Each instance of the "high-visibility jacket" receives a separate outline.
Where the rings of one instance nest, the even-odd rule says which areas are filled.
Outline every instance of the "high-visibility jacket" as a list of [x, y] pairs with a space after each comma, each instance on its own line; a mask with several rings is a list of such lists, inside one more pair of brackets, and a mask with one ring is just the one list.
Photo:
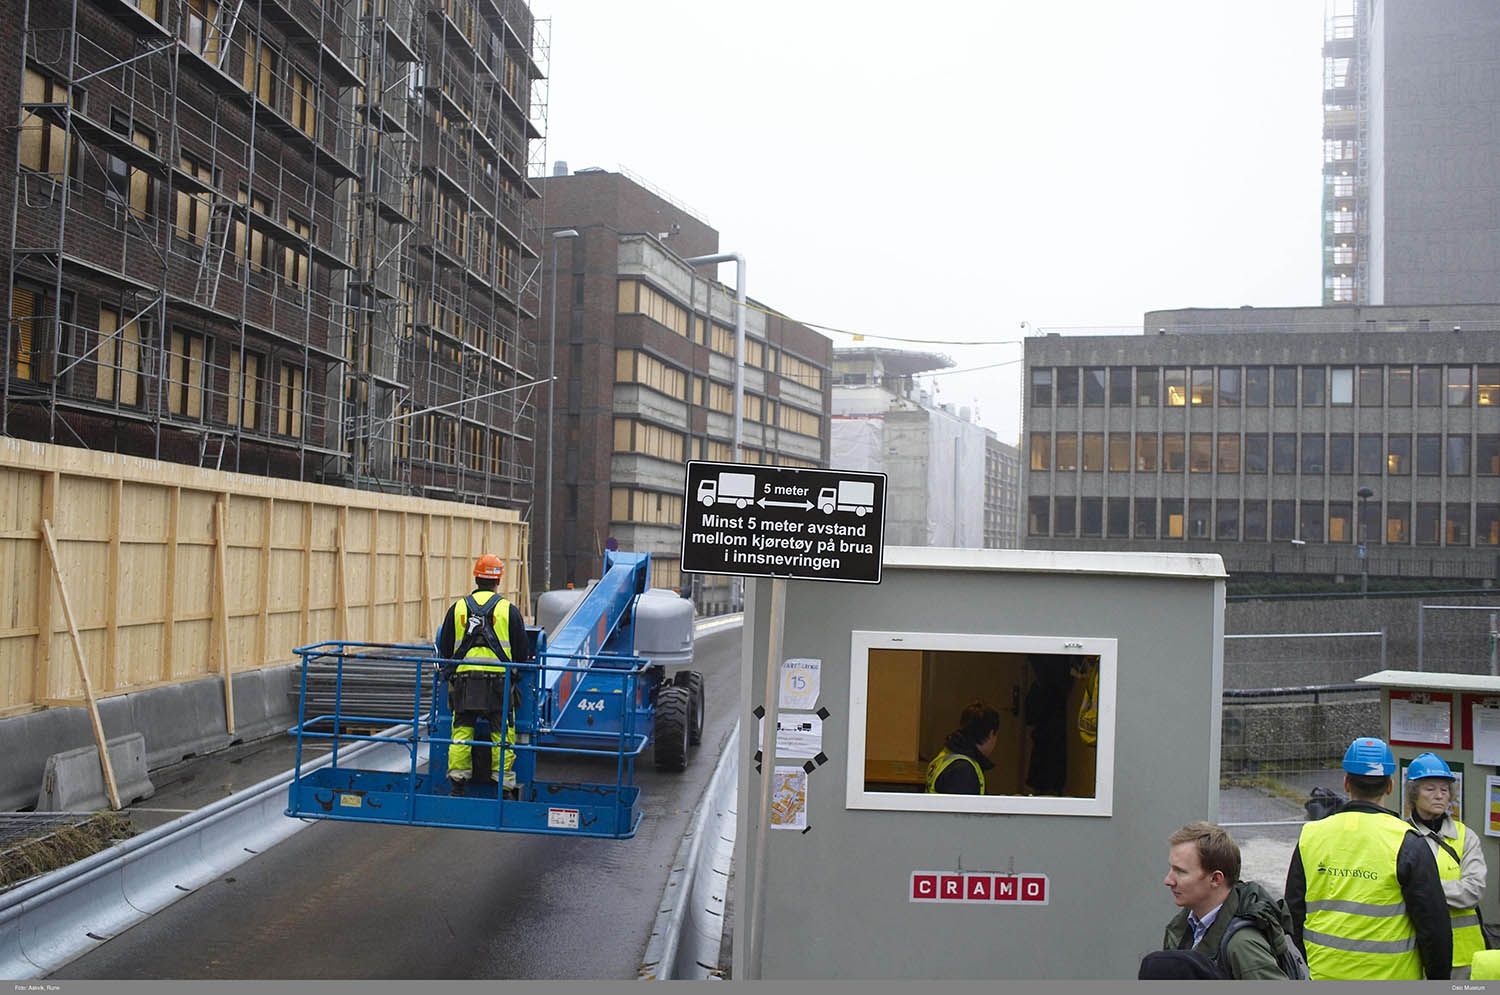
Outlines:
[[1302, 937], [1313, 979], [1423, 979], [1423, 965], [1397, 874], [1398, 853], [1411, 827], [1393, 814], [1344, 810], [1302, 827], [1298, 848], [1306, 882], [1306, 914]]
[[944, 746], [929, 764], [926, 773], [926, 793], [937, 793], [935, 785], [938, 778], [948, 766], [956, 762], [964, 761], [972, 765], [977, 776], [980, 796], [985, 794], [985, 779], [982, 767], [975, 759], [964, 754], [952, 751]]
[[473, 672], [487, 672], [503, 674], [506, 668], [497, 662], [513, 660], [510, 636], [510, 604], [496, 592], [480, 590], [457, 600], [452, 607], [455, 655], [464, 661], [456, 667], [456, 673]]
[[[1453, 966], [1457, 968], [1471, 964], [1475, 952], [1486, 948], [1477, 908], [1457, 909], [1449, 908], [1453, 937]], [[1467, 827], [1457, 820], [1448, 820], [1454, 825], [1457, 833], [1455, 838], [1444, 837], [1443, 841], [1453, 850], [1451, 854], [1443, 846], [1436, 847], [1435, 855], [1440, 878], [1444, 880], [1459, 880], [1461, 876], [1461, 860], [1464, 850]]]

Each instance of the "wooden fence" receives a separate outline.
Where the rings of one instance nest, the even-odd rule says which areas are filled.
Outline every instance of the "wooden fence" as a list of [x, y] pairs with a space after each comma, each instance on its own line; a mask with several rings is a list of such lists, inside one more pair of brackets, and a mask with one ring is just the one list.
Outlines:
[[[328, 639], [399, 641], [430, 639], [448, 602], [472, 588], [472, 562], [481, 552], [494, 552], [507, 564], [500, 592], [520, 604], [528, 605], [527, 526], [514, 511], [214, 471], [150, 460], [0, 438], [0, 717], [57, 705], [91, 705], [94, 698], [291, 662], [293, 647]], [[226, 680], [226, 704], [232, 728], [232, 703]]]

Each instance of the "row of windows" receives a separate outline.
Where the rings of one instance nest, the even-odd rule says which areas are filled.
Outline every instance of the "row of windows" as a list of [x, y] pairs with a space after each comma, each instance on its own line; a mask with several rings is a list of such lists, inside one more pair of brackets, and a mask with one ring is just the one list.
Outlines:
[[1029, 372], [1032, 407], [1072, 406], [1155, 407], [1216, 406], [1221, 407], [1330, 406], [1407, 407], [1411, 405], [1458, 408], [1500, 406], [1500, 365], [1349, 366], [1345, 367], [1306, 366], [1124, 367], [1036, 367]]
[[505, 475], [506, 440], [503, 435], [477, 423], [438, 413], [430, 413], [412, 418], [408, 406], [401, 406], [396, 413], [394, 439], [397, 460], [427, 462], [447, 466], [462, 466], [477, 473]]
[[1419, 502], [1415, 504], [1368, 502], [1360, 524], [1353, 502], [1276, 500], [1194, 499], [1040, 497], [1028, 499], [1028, 533], [1033, 536], [1100, 538], [1181, 539], [1254, 542], [1300, 540], [1317, 543], [1353, 543], [1361, 541], [1377, 545], [1500, 546], [1500, 503]]
[[612, 487], [611, 492], [611, 521], [655, 525], [680, 525], [682, 521], [683, 499], [681, 495], [619, 487]]
[[686, 437], [682, 434], [663, 427], [625, 418], [615, 418], [614, 423], [614, 451], [621, 453], [637, 453], [676, 463], [684, 462], [686, 449]]
[[435, 244], [457, 259], [468, 261], [473, 269], [488, 279], [493, 265], [498, 265], [496, 278], [501, 285], [509, 288], [515, 274], [514, 249], [507, 241], [497, 238], [493, 219], [481, 211], [470, 212], [468, 198], [453, 192], [425, 177], [422, 181], [423, 204], [427, 205], [425, 231]]
[[1254, 433], [1238, 434], [1189, 433], [1032, 433], [1029, 437], [1029, 464], [1032, 471], [1143, 473], [1168, 472], [1215, 473], [1334, 475], [1410, 476], [1414, 470], [1418, 476], [1500, 476], [1500, 434], [1460, 435], [1418, 434], [1414, 435]]
[[[635, 350], [621, 349], [616, 352], [616, 383], [639, 383], [680, 401], [687, 401], [723, 414], [733, 414], [733, 386], [685, 372], [662, 362], [653, 355]], [[819, 414], [806, 411], [747, 392], [744, 396], [743, 418], [751, 422], [777, 426], [785, 430], [821, 438], [823, 419]]]

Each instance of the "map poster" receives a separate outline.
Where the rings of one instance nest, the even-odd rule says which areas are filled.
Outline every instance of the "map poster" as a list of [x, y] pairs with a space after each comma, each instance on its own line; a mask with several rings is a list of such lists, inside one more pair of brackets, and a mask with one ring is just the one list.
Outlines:
[[803, 831], [807, 828], [808, 774], [801, 766], [775, 766], [773, 774], [771, 803], [770, 812], [770, 828], [776, 829]]

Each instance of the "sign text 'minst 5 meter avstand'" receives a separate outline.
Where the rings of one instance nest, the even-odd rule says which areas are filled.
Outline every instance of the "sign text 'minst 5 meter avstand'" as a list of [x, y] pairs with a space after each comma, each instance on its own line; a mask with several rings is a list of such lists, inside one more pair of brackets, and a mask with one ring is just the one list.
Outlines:
[[760, 465], [691, 461], [687, 465], [682, 562], [682, 572], [870, 583], [880, 582], [886, 475], [852, 471], [794, 469]]

